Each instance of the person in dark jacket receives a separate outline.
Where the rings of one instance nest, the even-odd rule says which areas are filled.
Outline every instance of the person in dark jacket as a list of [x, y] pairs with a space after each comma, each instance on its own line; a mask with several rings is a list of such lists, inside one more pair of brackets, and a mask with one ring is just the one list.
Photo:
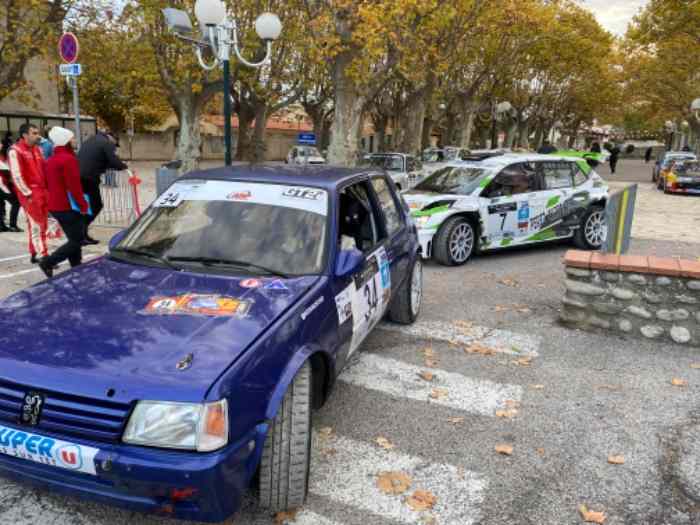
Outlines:
[[594, 153], [602, 153], [602, 151], [600, 143], [596, 141], [592, 143], [590, 151]]
[[[4, 147], [0, 147], [0, 232], [21, 232], [22, 230], [18, 227], [17, 222], [20, 209], [20, 203], [15, 191], [13, 183], [6, 151]], [[10, 203], [9, 226], [5, 224], [5, 214], [6, 216], [5, 202]]]
[[613, 144], [609, 151], [610, 153], [609, 162], [612, 175], [616, 173], [616, 168], [621, 150], [617, 145]]
[[98, 131], [98, 133], [83, 143], [78, 154], [80, 169], [80, 177], [83, 189], [89, 198], [92, 214], [86, 217], [85, 237], [84, 244], [97, 244], [98, 241], [89, 236], [88, 227], [97, 217], [104, 206], [100, 192], [101, 176], [106, 170], [124, 170], [129, 167], [116, 155], [116, 142], [107, 131]]
[[652, 147], [648, 147], [645, 152], [645, 163], [649, 163], [651, 159], [652, 155], [653, 152]]
[[557, 148], [552, 145], [549, 140], [545, 140], [543, 144], [537, 151], [538, 154], [549, 154], [553, 153], [557, 151]]
[[[82, 245], [85, 221], [83, 217], [89, 212], [89, 205], [84, 197], [84, 193], [81, 183], [79, 165], [73, 147], [74, 136], [72, 131], [59, 127], [53, 127], [48, 134], [54, 146], [53, 154], [46, 164], [46, 176], [49, 195], [48, 209], [50, 214], [58, 221], [66, 236], [67, 242], [46, 257], [39, 260], [39, 267], [48, 277], [52, 277], [54, 267], [68, 258], [71, 268], [80, 265], [82, 260]], [[73, 209], [74, 204], [80, 211]]]

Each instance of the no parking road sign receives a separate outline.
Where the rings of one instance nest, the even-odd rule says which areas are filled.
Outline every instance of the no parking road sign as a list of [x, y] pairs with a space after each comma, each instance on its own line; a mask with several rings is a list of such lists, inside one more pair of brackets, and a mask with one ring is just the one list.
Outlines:
[[79, 43], [77, 38], [73, 33], [67, 32], [60, 37], [58, 44], [59, 55], [64, 62], [71, 64], [77, 60], [79, 52]]

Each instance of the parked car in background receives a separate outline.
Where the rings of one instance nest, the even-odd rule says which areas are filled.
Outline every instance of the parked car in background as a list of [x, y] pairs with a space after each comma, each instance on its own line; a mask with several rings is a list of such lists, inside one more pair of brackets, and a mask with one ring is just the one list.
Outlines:
[[693, 160], [697, 160], [697, 156], [693, 153], [680, 151], [667, 151], [659, 154], [652, 169], [652, 181], [656, 183], [658, 188], [663, 189], [659, 178], [661, 172], [668, 169], [671, 162], [674, 161]]
[[190, 173], [168, 188], [129, 229], [118, 233], [110, 243], [108, 255], [0, 300], [0, 474], [11, 479], [121, 507], [197, 521], [221, 522], [238, 510], [249, 485], [255, 482], [261, 506], [275, 513], [301, 506], [307, 494], [312, 440], [312, 409], [321, 407], [328, 398], [335, 379], [374, 327], [386, 316], [401, 324], [414, 323], [421, 309], [422, 267], [416, 230], [407, 210], [385, 173], [356, 169], [259, 166], [215, 169]]
[[373, 154], [365, 155], [361, 163], [363, 166], [385, 170], [390, 176], [399, 190], [406, 190], [421, 177], [422, 163], [412, 155], [401, 153], [375, 153]]
[[696, 160], [691, 160], [679, 159], [677, 160], [671, 160], [665, 168], [660, 171], [657, 182], [657, 188], [667, 193], [700, 194], [700, 161]]
[[448, 163], [463, 160], [464, 157], [468, 156], [470, 152], [468, 149], [455, 146], [447, 146], [440, 148], [427, 148], [422, 152], [423, 170], [423, 174], [426, 176], [447, 165]]
[[478, 161], [457, 162], [439, 170], [402, 195], [408, 204], [418, 228], [423, 258], [433, 258], [443, 265], [457, 265], [466, 263], [473, 254], [480, 250], [491, 250], [558, 239], [572, 238], [577, 246], [586, 249], [599, 249], [605, 241], [607, 232], [604, 209], [608, 194], [607, 186], [584, 159], [532, 154], [507, 154]]
[[304, 165], [311, 164], [325, 164], [326, 160], [321, 154], [316, 147], [305, 145], [298, 145], [291, 148], [285, 160], [285, 163], [290, 164]]

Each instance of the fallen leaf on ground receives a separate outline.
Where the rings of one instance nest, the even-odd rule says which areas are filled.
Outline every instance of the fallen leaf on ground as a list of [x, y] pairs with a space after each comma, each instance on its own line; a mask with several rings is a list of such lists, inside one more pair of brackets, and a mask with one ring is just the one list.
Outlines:
[[625, 460], [624, 461], [624, 456], [620, 455], [611, 455], [609, 456], [608, 457], [608, 463], [618, 465], [624, 464]]
[[423, 380], [427, 381], [431, 381], [434, 379], [435, 375], [431, 372], [426, 371], [422, 371], [418, 374]]
[[512, 455], [513, 451], [513, 446], [508, 444], [501, 444], [495, 446], [495, 451], [500, 454], [509, 456]]
[[514, 400], [510, 399], [506, 399], [504, 405], [508, 408], [515, 409], [520, 408], [522, 402]]
[[437, 520], [434, 516], [428, 515], [426, 515], [421, 517], [421, 519], [420, 523], [424, 525], [437, 525]]
[[579, 511], [584, 521], [588, 523], [604, 524], [606, 517], [604, 513], [595, 511], [589, 511], [585, 505], [579, 505]]
[[383, 472], [378, 475], [377, 480], [377, 487], [383, 492], [387, 494], [396, 495], [401, 494], [407, 490], [411, 485], [412, 481], [409, 476], [402, 472], [389, 471], [391, 472]]
[[478, 342], [475, 342], [464, 348], [464, 351], [469, 354], [493, 355], [497, 352], [492, 348], [488, 347]]
[[432, 348], [433, 347], [426, 347], [421, 351], [426, 358], [434, 357], [434, 352]]
[[294, 521], [296, 517], [298, 510], [293, 510], [291, 511], [282, 511], [275, 514], [274, 521], [275, 525], [283, 525], [291, 521]]
[[517, 281], [513, 279], [509, 278], [505, 278], [498, 281], [498, 283], [507, 286], [514, 287], [518, 287], [519, 285]]
[[454, 424], [458, 424], [464, 422], [465, 418], [463, 417], [448, 417], [447, 420], [449, 423]]
[[598, 389], [617, 390], [621, 390], [622, 387], [619, 385], [612, 385], [604, 384], [602, 385], [597, 385], [596, 388]]
[[433, 368], [437, 367], [438, 363], [438, 361], [431, 359], [426, 359], [425, 362], [425, 366], [428, 367]]
[[545, 454], [545, 449], [543, 448], [538, 448], [536, 449], [537, 453], [541, 456], [544, 456]]
[[323, 428], [319, 429], [319, 433], [322, 437], [326, 438], [331, 436], [334, 432], [332, 427], [321, 427]]
[[518, 414], [517, 413], [518, 411], [514, 409], [511, 409], [507, 410], [496, 410], [495, 413], [496, 417], [503, 418], [511, 418]]
[[518, 359], [511, 362], [514, 364], [518, 364], [516, 365], [521, 366], [525, 367], [530, 366], [532, 361], [532, 357], [522, 357]]
[[525, 306], [517, 306], [516, 309], [517, 312], [522, 313], [530, 313], [531, 311], [531, 309]]
[[422, 490], [416, 490], [411, 496], [407, 498], [406, 503], [412, 510], [417, 511], [421, 511], [425, 510], [432, 509], [437, 500], [437, 499], [433, 494], [428, 491]]
[[533, 384], [528, 386], [533, 389], [538, 390], [544, 389], [546, 387], [542, 384]]
[[434, 388], [430, 394], [430, 397], [434, 399], [442, 399], [447, 397], [449, 392], [445, 389], [441, 388]]
[[502, 305], [496, 305], [493, 309], [494, 312], [504, 312], [509, 310], [510, 309], [506, 306]]
[[691, 369], [700, 369], [700, 363], [692, 363], [690, 366]]
[[395, 445], [388, 440], [387, 438], [380, 436], [375, 439], [375, 441], [378, 445], [386, 450], [390, 450], [396, 447], [395, 446]]
[[688, 384], [687, 380], [677, 378], [673, 378], [671, 382], [673, 386], [684, 387], [686, 387]]

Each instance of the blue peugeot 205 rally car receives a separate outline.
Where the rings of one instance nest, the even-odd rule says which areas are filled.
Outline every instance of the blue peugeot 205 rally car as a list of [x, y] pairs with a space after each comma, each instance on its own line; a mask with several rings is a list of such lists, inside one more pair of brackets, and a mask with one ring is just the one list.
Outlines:
[[259, 166], [198, 171], [179, 179], [129, 228], [113, 237], [107, 255], [0, 301], [0, 475], [127, 508], [210, 522], [222, 521], [236, 511], [248, 486], [257, 485], [261, 506], [276, 512], [301, 505], [307, 493], [311, 439], [311, 410], [324, 404], [336, 377], [371, 330], [384, 317], [405, 324], [414, 322], [421, 307], [422, 269], [416, 230], [393, 183], [385, 174], [338, 168], [291, 168]]

